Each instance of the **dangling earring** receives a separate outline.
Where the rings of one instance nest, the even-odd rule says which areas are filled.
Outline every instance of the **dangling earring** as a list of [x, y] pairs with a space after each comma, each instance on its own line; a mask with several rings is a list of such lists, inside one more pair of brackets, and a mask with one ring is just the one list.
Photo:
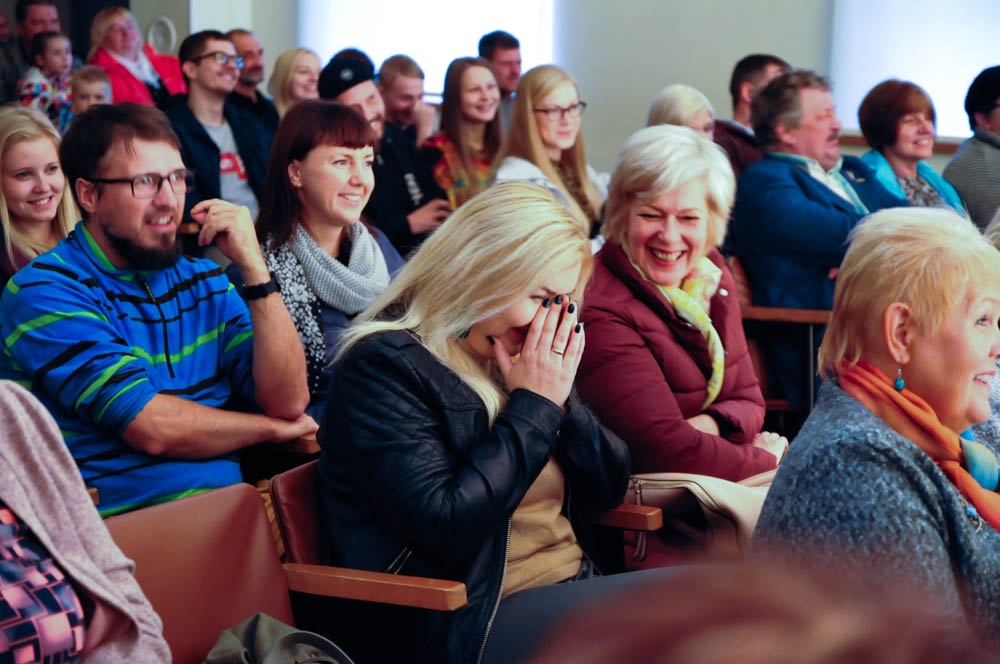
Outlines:
[[467, 328], [465, 329], [460, 331], [457, 335], [459, 339], [464, 339], [468, 337], [471, 329]]
[[905, 387], [905, 382], [902, 376], [901, 365], [897, 365], [897, 377], [893, 383], [893, 387], [897, 392], [901, 392]]

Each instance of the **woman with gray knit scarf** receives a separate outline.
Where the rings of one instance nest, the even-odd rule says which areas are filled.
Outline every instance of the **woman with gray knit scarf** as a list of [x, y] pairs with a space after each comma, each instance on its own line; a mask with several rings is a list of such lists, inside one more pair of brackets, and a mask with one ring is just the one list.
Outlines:
[[295, 105], [282, 119], [271, 152], [266, 186], [256, 230], [264, 255], [298, 331], [306, 356], [311, 400], [307, 412], [319, 421], [328, 381], [328, 367], [334, 357], [342, 330], [385, 289], [394, 273], [404, 261], [381, 232], [358, 221], [375, 185], [372, 167], [377, 139], [362, 115], [354, 108], [316, 99]]

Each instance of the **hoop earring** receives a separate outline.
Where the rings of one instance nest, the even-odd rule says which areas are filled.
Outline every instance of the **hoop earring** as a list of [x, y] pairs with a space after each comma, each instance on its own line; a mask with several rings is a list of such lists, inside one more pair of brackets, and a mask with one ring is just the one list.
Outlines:
[[893, 383], [893, 387], [898, 393], [905, 389], [905, 382], [902, 376], [901, 365], [897, 365], [897, 377]]

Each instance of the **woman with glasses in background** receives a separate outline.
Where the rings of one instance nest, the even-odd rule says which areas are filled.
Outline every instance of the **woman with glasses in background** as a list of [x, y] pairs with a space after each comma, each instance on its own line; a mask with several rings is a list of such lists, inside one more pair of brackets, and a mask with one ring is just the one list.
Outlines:
[[581, 116], [587, 105], [580, 100], [576, 82], [567, 72], [553, 65], [544, 65], [531, 69], [520, 79], [515, 96], [512, 120], [496, 159], [497, 167], [495, 181], [524, 180], [544, 187], [569, 209], [593, 238], [600, 226], [601, 208], [607, 195], [608, 174], [599, 174], [587, 164], [581, 129]]

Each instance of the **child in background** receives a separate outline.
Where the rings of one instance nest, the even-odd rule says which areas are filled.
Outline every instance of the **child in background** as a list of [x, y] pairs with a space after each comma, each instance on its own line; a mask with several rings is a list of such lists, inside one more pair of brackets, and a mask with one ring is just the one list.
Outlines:
[[48, 31], [36, 34], [32, 39], [32, 56], [36, 65], [29, 68], [18, 85], [20, 105], [34, 107], [45, 113], [56, 127], [64, 126], [64, 117], [69, 113], [71, 104], [70, 73], [73, 62], [73, 57], [69, 39], [61, 33]]
[[76, 70], [73, 74], [71, 84], [71, 111], [64, 116], [65, 125], [59, 127], [60, 133], [64, 133], [73, 119], [86, 111], [92, 106], [100, 104], [109, 104], [113, 103], [110, 79], [104, 69], [93, 65], [86, 65]]

